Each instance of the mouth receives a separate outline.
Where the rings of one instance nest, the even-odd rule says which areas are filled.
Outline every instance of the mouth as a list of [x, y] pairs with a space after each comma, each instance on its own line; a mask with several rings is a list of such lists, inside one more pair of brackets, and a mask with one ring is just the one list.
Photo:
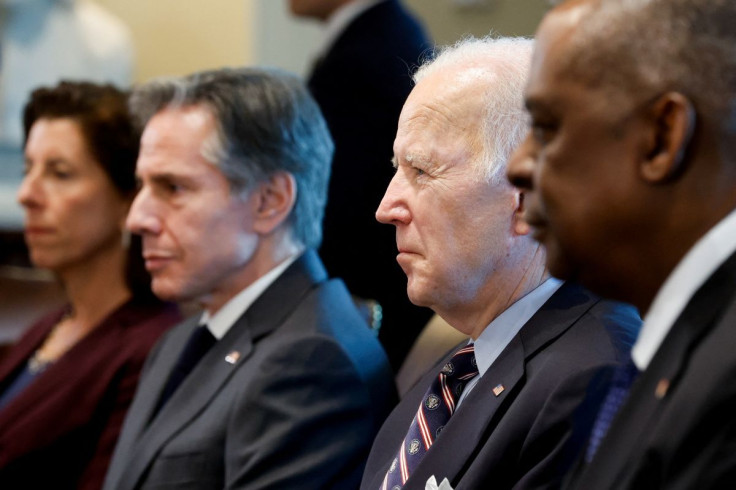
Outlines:
[[27, 237], [36, 237], [48, 235], [54, 232], [53, 228], [40, 226], [27, 226], [24, 230], [24, 235]]
[[148, 272], [152, 274], [165, 268], [174, 258], [172, 255], [158, 252], [144, 252], [143, 256], [145, 263], [145, 267]]

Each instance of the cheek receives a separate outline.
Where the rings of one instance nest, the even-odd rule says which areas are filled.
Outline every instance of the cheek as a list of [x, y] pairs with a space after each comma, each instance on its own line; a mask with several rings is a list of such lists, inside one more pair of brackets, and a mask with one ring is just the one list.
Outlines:
[[66, 224], [69, 230], [77, 235], [77, 240], [84, 242], [88, 238], [90, 242], [98, 242], [108, 239], [113, 236], [118, 237], [122, 229], [125, 212], [125, 207], [121, 201], [104, 195], [99, 195], [88, 198], [81, 198], [68, 201], [65, 211]]

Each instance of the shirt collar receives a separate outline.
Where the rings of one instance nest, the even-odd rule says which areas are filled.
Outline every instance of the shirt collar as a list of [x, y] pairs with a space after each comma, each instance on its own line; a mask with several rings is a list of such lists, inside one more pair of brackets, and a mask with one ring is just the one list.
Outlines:
[[475, 342], [475, 355], [480, 377], [485, 373], [500, 354], [528, 321], [559, 288], [563, 283], [556, 279], [550, 278], [518, 300], [491, 322], [483, 331]]
[[272, 283], [301, 255], [301, 251], [289, 257], [245, 288], [232, 298], [211, 317], [208, 311], [204, 311], [200, 320], [200, 324], [206, 325], [215, 338], [219, 340], [225, 335], [234, 324]]
[[645, 315], [642, 328], [632, 350], [632, 359], [641, 372], [646, 369], [676, 320], [697, 290], [736, 249], [736, 209], [698, 240], [673, 270], [657, 293], [651, 306]]
[[337, 39], [354, 20], [367, 10], [385, 0], [355, 0], [340, 7], [333, 12], [327, 20], [324, 32], [324, 36], [318, 53], [322, 56], [326, 54]]

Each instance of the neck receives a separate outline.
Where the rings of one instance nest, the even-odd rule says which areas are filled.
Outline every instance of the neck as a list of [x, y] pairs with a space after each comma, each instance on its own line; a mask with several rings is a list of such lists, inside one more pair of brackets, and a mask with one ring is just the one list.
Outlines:
[[459, 305], [454, 311], [437, 313], [457, 330], [476, 340], [491, 322], [517, 301], [535, 289], [549, 277], [545, 267], [545, 253], [540, 244], [531, 245], [533, 251], [525, 256], [522, 263], [515, 262], [502, 269], [495, 272], [493, 276], [477, 295], [470, 304]]
[[75, 328], [88, 331], [93, 329], [108, 315], [131, 297], [131, 293], [125, 282], [125, 275], [126, 253], [122, 246], [118, 246], [109, 250], [100, 252], [96, 256], [87, 258], [79, 264], [69, 267], [58, 273], [72, 308]]
[[211, 315], [216, 314], [226, 303], [240, 292], [251, 285], [285, 260], [294, 255], [304, 250], [303, 246], [295, 243], [286, 235], [277, 234], [261, 238], [255, 252], [239, 270], [234, 271], [232, 275], [226, 279], [210, 294], [199, 300], [200, 305]]

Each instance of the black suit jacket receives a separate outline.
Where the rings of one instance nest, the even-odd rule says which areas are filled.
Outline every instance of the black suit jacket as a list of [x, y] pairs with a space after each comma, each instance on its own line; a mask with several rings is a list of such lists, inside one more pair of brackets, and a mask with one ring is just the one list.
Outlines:
[[[206, 354], [155, 417], [150, 420], [161, 391], [192, 329], [196, 328], [197, 318], [191, 319], [170, 332], [149, 357], [141, 383], [124, 426], [104, 488], [126, 490], [135, 488], [240, 489], [315, 489], [356, 487], [373, 437], [394, 399], [394, 388], [386, 357], [354, 306], [341, 281], [326, 281], [326, 274], [315, 253], [308, 251], [285, 271]], [[234, 363], [225, 360], [235, 352], [239, 357]]]
[[418, 64], [422, 53], [430, 47], [428, 38], [419, 22], [404, 9], [398, 0], [387, 0], [369, 9], [356, 18], [335, 41], [330, 50], [315, 67], [309, 78], [308, 84], [326, 119], [336, 145], [324, 221], [324, 236], [320, 254], [330, 275], [342, 278], [353, 295], [379, 300], [384, 309], [383, 326], [380, 335], [392, 365], [397, 369], [422, 327], [433, 313], [429, 310], [411, 305], [406, 294], [406, 278], [395, 260], [397, 254], [394, 227], [376, 223], [375, 212], [394, 172], [391, 164], [393, 142], [401, 109], [412, 87], [411, 75]]
[[[585, 394], [585, 389], [594, 373], [603, 366], [621, 361], [627, 353], [640, 325], [638, 314], [632, 307], [599, 299], [576, 285], [565, 283], [522, 328], [461, 404], [405, 485], [405, 489], [424, 489], [428, 478], [434, 474], [438, 482], [447, 477], [454, 489], [555, 488], [583, 441], [572, 438], [572, 414]], [[362, 490], [378, 490], [429, 384], [448, 359], [444, 359], [403, 398], [384, 424], [373, 445], [361, 486]], [[497, 396], [492, 391], [500, 384], [504, 390]]]
[[[724, 263], [697, 292], [676, 321], [648, 367], [632, 386], [628, 399], [614, 420], [593, 461], [586, 467], [581, 467], [567, 487], [581, 489], [691, 489], [734, 488], [736, 484], [736, 353], [736, 253]], [[601, 393], [606, 390], [590, 389]]]

